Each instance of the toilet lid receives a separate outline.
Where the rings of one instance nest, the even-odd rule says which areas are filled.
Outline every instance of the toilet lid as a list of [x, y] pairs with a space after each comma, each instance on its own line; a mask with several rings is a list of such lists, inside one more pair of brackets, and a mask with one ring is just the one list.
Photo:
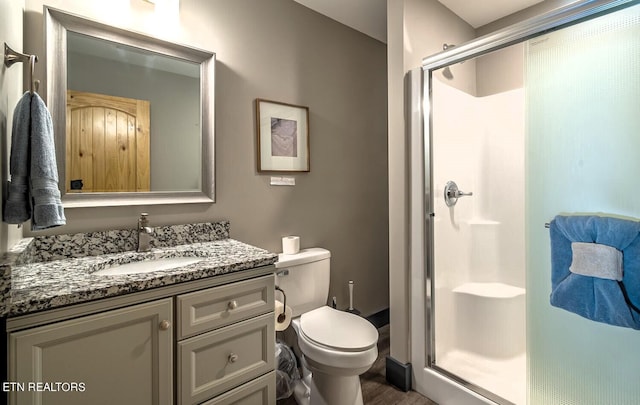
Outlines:
[[322, 345], [333, 348], [337, 350], [350, 351], [356, 351], [365, 350], [376, 344], [378, 339], [378, 333], [374, 326], [368, 321], [361, 317], [350, 313], [337, 310], [327, 306], [324, 306], [301, 315], [300, 322], [300, 328], [306, 337]]

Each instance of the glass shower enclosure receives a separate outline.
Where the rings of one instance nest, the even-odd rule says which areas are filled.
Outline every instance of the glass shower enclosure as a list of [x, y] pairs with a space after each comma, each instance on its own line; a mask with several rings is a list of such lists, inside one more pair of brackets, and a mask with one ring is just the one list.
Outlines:
[[524, 403], [526, 371], [524, 216], [525, 209], [524, 168], [524, 89], [518, 88], [494, 94], [472, 95], [450, 85], [461, 69], [477, 68], [482, 58], [445, 68], [450, 72], [435, 71], [432, 77], [432, 135], [431, 158], [433, 198], [433, 289], [434, 305], [433, 322], [435, 343], [432, 366], [485, 390], [484, 395], [494, 394], [513, 403]]
[[640, 395], [640, 389], [631, 381], [640, 378], [640, 369], [624, 352], [639, 355], [637, 332], [595, 323], [549, 306], [550, 274], [549, 234], [544, 225], [560, 213], [610, 213], [635, 218], [640, 217], [640, 193], [619, 195], [631, 173], [640, 173], [640, 160], [632, 157], [640, 148], [640, 12], [639, 1], [583, 1], [425, 59], [422, 68], [410, 72], [411, 184], [412, 359], [416, 389], [442, 405], [479, 404], [581, 405], [611, 403], [632, 405]]

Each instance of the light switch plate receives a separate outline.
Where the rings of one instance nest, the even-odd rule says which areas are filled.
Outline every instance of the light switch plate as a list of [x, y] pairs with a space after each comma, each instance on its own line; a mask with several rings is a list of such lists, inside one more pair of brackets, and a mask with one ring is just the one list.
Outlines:
[[270, 184], [273, 185], [294, 186], [295, 184], [295, 178], [291, 177], [273, 177], [272, 175]]

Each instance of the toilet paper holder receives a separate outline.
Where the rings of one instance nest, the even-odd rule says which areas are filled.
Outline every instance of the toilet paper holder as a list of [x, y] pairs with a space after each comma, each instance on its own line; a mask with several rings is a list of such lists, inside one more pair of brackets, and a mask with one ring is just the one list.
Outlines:
[[282, 293], [283, 297], [283, 304], [282, 313], [278, 315], [277, 320], [278, 323], [281, 323], [285, 321], [286, 315], [285, 316], [286, 310], [286, 295], [283, 289], [282, 290], [279, 286], [275, 286], [275, 290], [279, 291]]

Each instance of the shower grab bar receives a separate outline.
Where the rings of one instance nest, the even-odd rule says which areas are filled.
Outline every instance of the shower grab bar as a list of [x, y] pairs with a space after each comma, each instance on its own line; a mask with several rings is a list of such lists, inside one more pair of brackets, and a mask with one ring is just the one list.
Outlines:
[[38, 58], [36, 55], [32, 55], [20, 53], [15, 51], [5, 42], [4, 45], [4, 63], [6, 67], [11, 67], [15, 63], [29, 63], [29, 69], [30, 75], [29, 79], [30, 87], [30, 93], [32, 94], [38, 90], [39, 82], [33, 80], [34, 75], [35, 63], [38, 62]]

